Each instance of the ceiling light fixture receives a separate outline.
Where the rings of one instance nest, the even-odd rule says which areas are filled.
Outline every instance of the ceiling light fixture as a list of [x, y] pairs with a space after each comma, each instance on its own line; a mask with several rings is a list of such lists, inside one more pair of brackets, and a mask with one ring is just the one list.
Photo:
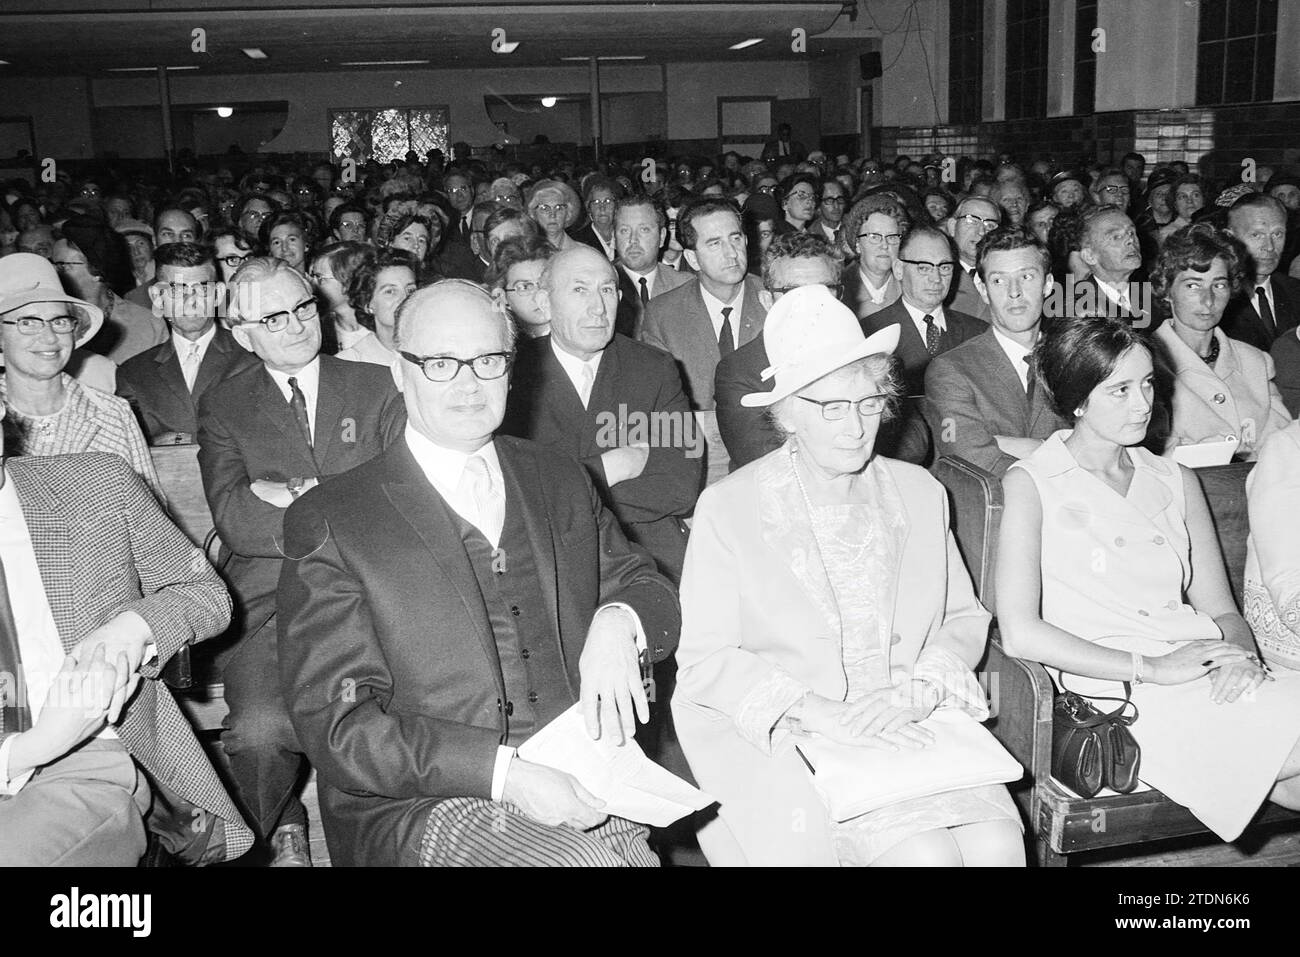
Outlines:
[[[106, 68], [106, 72], [121, 72], [125, 73], [134, 72], [140, 72], [155, 73], [158, 67], [118, 67], [116, 68]], [[200, 69], [195, 65], [185, 65], [183, 66], [170, 66], [164, 67], [168, 71], [190, 71]]]
[[217, 107], [215, 111], [220, 118], [230, 118], [233, 114], [233, 108], [226, 106]]
[[731, 50], [741, 50], [758, 44], [763, 42], [763, 38], [750, 38], [732, 45], [728, 48]]
[[258, 60], [263, 60], [268, 59], [267, 54], [259, 48], [242, 48], [242, 52], [251, 59]]
[[412, 60], [399, 60], [355, 61], [345, 61], [340, 63], [341, 66], [394, 66], [417, 65], [429, 64], [431, 61], [427, 59], [414, 59]]
[[545, 96], [541, 98], [541, 105], [545, 108], [553, 108], [557, 102], [557, 97], [553, 96]]
[[[600, 61], [639, 61], [647, 59], [647, 55], [620, 55], [618, 56], [598, 56], [596, 59]], [[562, 62], [587, 62], [591, 57], [579, 56], [560, 57]]]

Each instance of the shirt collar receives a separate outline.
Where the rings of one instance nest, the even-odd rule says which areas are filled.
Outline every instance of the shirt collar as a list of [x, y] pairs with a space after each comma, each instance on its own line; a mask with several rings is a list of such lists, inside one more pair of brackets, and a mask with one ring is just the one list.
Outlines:
[[266, 370], [282, 391], [288, 393], [290, 389], [288, 381], [291, 377], [296, 379], [299, 387], [304, 393], [317, 394], [320, 372], [320, 358], [318, 354], [312, 361], [292, 375], [265, 366]]
[[197, 344], [199, 348], [199, 355], [203, 357], [216, 335], [216, 326], [215, 321], [210, 329], [196, 340], [191, 341], [173, 330], [171, 336], [174, 349], [179, 357], [183, 357], [188, 354], [193, 344]]
[[893, 278], [892, 275], [887, 275], [884, 285], [878, 287], [873, 284], [867, 274], [859, 266], [859, 274], [864, 288], [868, 293], [873, 302], [878, 303], [882, 302]]
[[599, 352], [590, 359], [585, 361], [565, 351], [557, 345], [553, 335], [549, 337], [550, 348], [566, 373], [575, 384], [579, 382], [584, 367], [590, 367], [594, 375], [598, 370], [603, 351]]
[[1027, 365], [1024, 360], [1032, 352], [1032, 348], [1027, 348], [1004, 334], [995, 326], [990, 324], [991, 329], [997, 342], [1007, 356], [1016, 372], [1023, 380], [1027, 373]]
[[730, 316], [734, 328], [737, 322], [743, 301], [745, 287], [743, 281], [735, 297], [729, 302], [724, 302], [713, 295], [701, 283], [699, 288], [706, 307], [711, 315], [720, 317], [722, 308], [730, 306], [733, 310]]
[[494, 443], [490, 441], [475, 452], [468, 453], [440, 446], [424, 435], [408, 422], [405, 428], [404, 437], [411, 454], [427, 479], [444, 498], [450, 500], [456, 495], [467, 461], [474, 455], [480, 456], [485, 462], [496, 488], [502, 488], [502, 471]]
[[902, 304], [919, 328], [924, 328], [924, 317], [930, 314], [938, 328], [946, 331], [946, 321], [942, 303], [931, 311], [927, 313], [907, 302], [905, 298], [899, 298]]

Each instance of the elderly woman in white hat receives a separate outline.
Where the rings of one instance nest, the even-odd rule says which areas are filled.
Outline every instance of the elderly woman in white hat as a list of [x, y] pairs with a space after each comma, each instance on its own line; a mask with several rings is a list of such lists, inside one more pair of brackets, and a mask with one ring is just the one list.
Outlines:
[[807, 734], [865, 748], [896, 750], [926, 747], [934, 738], [918, 724], [937, 708], [959, 708], [984, 721], [987, 701], [972, 672], [985, 648], [990, 616], [979, 603], [950, 532], [945, 489], [923, 469], [873, 454], [877, 432], [898, 391], [888, 366], [899, 336], [895, 325], [865, 338], [854, 314], [821, 285], [792, 289], [769, 311], [763, 332], [773, 390], [743, 396], [743, 405], [768, 407], [787, 440], [783, 446], [705, 490], [697, 504], [681, 588], [683, 618], [673, 710], [678, 736], [700, 787], [720, 801], [719, 815], [700, 830], [700, 843], [711, 863], [762, 865], [1022, 865], [1024, 854], [1019, 817], [1004, 786], [966, 788], [904, 801], [840, 823], [832, 821], [795, 746]]
[[548, 242], [559, 252], [580, 245], [566, 231], [576, 223], [582, 211], [580, 198], [573, 188], [560, 180], [541, 180], [534, 185], [528, 195], [526, 211], [542, 230]]
[[4, 447], [11, 455], [47, 455], [100, 451], [117, 453], [144, 479], [161, 502], [166, 503], [148, 448], [129, 404], [123, 399], [84, 385], [64, 371], [75, 349], [91, 339], [105, 321], [100, 307], [66, 294], [54, 267], [40, 255], [18, 253], [0, 258], [0, 345], [4, 358], [4, 374], [0, 382], [0, 400], [8, 410], [3, 425], [9, 435]]

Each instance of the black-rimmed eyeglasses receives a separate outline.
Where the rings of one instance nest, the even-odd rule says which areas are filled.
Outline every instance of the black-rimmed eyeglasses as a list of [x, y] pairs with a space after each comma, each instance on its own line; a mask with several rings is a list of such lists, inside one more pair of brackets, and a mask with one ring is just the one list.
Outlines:
[[851, 407], [855, 407], [859, 415], [866, 417], [878, 415], [883, 412], [887, 404], [889, 396], [885, 394], [874, 394], [854, 401], [848, 400], [833, 400], [821, 401], [802, 396], [798, 396], [801, 400], [820, 406], [823, 419], [827, 421], [839, 421], [846, 418]]
[[509, 370], [513, 360], [513, 354], [504, 352], [482, 354], [466, 359], [446, 355], [418, 356], [405, 351], [399, 351], [399, 355], [407, 361], [420, 367], [426, 378], [433, 382], [450, 382], [458, 376], [461, 367], [468, 367], [478, 379], [485, 381], [499, 379]]
[[308, 299], [299, 303], [290, 310], [275, 312], [257, 319], [244, 320], [240, 325], [262, 325], [269, 333], [279, 333], [289, 326], [291, 318], [297, 318], [300, 323], [304, 325], [318, 319], [318, 309], [314, 299]]
[[950, 277], [953, 273], [956, 264], [951, 261], [936, 263], [928, 261], [905, 259], [900, 257], [899, 261], [916, 267], [918, 273], [922, 276], [931, 276], [936, 269], [941, 277]]
[[74, 317], [64, 315], [47, 319], [35, 317], [21, 317], [17, 319], [8, 319], [0, 320], [3, 324], [16, 326], [21, 334], [31, 336], [39, 335], [47, 326], [54, 334], [68, 334], [74, 332], [78, 325], [78, 320]]

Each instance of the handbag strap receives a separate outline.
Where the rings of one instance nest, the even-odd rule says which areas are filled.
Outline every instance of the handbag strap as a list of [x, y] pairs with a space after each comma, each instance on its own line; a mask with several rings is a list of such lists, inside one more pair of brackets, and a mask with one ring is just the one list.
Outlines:
[[[1105, 702], [1118, 703], [1119, 707], [1109, 713], [1101, 712], [1092, 718], [1073, 718], [1078, 727], [1093, 727], [1106, 723], [1122, 723], [1130, 726], [1139, 718], [1139, 711], [1136, 705], [1131, 699], [1132, 687], [1130, 682], [1123, 682], [1125, 699], [1102, 696], [1092, 696], [1073, 691], [1066, 686], [1063, 672], [1057, 680], [1063, 693], [1070, 694], [1089, 702]], [[1131, 706], [1133, 710], [1132, 716], [1128, 716], [1124, 713]]]

